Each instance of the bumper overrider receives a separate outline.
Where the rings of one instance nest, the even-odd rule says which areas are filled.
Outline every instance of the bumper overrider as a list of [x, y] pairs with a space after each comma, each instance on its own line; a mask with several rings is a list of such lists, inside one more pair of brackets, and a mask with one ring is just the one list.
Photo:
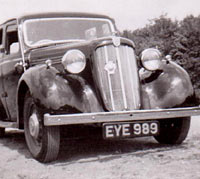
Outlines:
[[81, 124], [92, 124], [99, 123], [120, 122], [129, 122], [145, 120], [159, 120], [169, 118], [175, 118], [182, 117], [195, 116], [200, 115], [200, 108], [199, 106], [197, 107], [173, 108], [167, 109], [159, 109], [139, 110], [126, 111], [114, 112], [107, 112], [89, 113], [69, 114], [55, 115], [51, 115], [47, 113], [44, 116], [44, 125], [47, 126], [58, 126], [62, 125]]

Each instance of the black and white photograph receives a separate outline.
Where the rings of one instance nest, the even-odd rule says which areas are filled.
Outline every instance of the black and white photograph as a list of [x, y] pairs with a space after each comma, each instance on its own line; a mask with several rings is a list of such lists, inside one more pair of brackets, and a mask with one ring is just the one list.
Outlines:
[[0, 179], [137, 179], [200, 179], [200, 0], [185, 1], [177, 0], [82, 0], [17, 0], [0, 0]]

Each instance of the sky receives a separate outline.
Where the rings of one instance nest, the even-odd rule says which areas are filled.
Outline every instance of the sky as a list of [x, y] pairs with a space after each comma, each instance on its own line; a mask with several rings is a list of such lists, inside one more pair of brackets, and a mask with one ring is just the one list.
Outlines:
[[167, 14], [167, 17], [174, 19], [180, 20], [188, 15], [192, 14], [196, 16], [200, 15], [200, 0], [0, 0], [0, 23], [2, 23], [10, 18], [17, 17], [26, 14], [42, 12], [85, 12], [102, 14], [107, 15], [115, 19], [117, 27], [120, 31], [127, 30], [133, 30], [144, 27], [151, 20], [159, 17], [159, 16]]

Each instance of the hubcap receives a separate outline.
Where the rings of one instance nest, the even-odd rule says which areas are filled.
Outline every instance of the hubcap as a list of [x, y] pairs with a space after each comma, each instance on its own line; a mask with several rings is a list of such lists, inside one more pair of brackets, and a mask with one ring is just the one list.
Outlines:
[[38, 117], [36, 113], [34, 113], [30, 116], [29, 121], [29, 129], [30, 133], [33, 138], [37, 139], [39, 135], [39, 122]]

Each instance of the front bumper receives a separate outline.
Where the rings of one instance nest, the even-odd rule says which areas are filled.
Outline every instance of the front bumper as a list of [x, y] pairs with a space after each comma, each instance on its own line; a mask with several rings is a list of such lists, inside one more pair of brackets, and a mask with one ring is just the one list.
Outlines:
[[200, 107], [188, 107], [186, 108], [180, 108], [160, 109], [139, 110], [126, 111], [114, 112], [108, 112], [88, 113], [71, 114], [59, 115], [55, 115], [45, 114], [44, 117], [44, 125], [47, 126], [58, 126], [62, 125], [79, 124], [87, 124], [115, 122], [123, 122], [128, 121], [130, 122], [142, 120], [153, 120], [158, 119], [175, 118], [182, 117], [195, 116], [200, 115]]

